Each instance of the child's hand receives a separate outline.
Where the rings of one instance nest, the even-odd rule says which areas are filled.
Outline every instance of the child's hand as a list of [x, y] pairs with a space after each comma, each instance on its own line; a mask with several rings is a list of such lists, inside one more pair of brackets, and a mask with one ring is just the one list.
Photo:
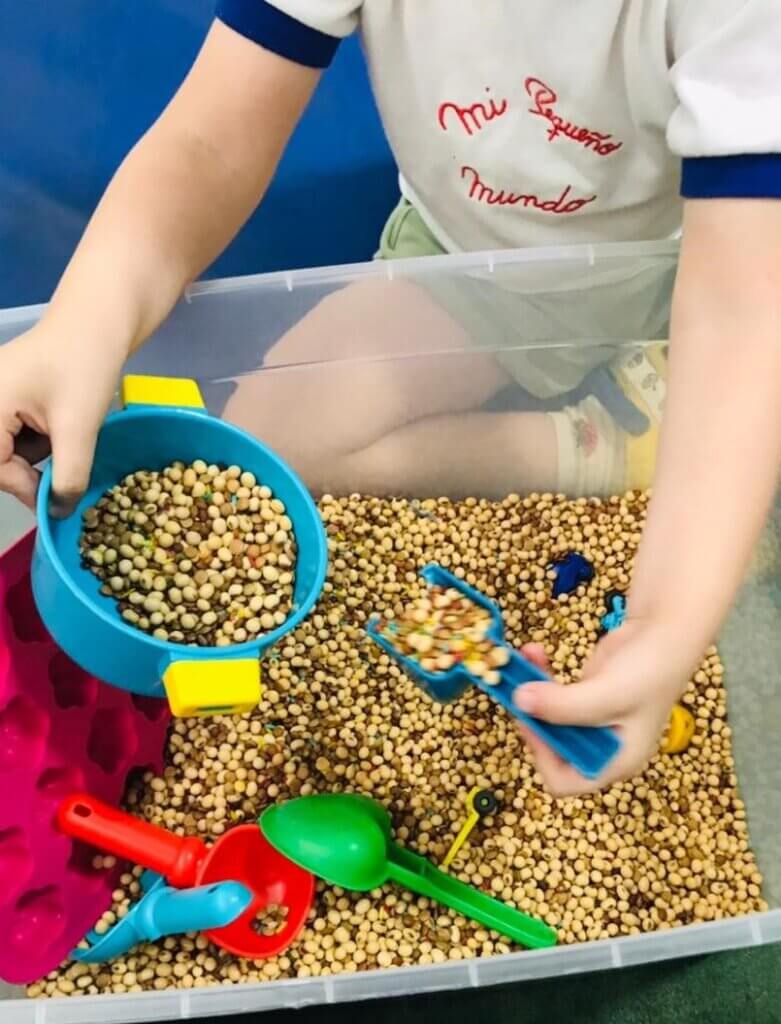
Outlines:
[[213, 24], [196, 63], [164, 113], [125, 159], [100, 203], [52, 299], [46, 319], [22, 337], [0, 348], [0, 488], [33, 507], [38, 484], [34, 464], [52, 448], [54, 512], [68, 511], [87, 485], [97, 431], [109, 405], [123, 362], [162, 323], [186, 287], [217, 257], [258, 205], [291, 133], [319, 79], [320, 68], [301, 65], [261, 46], [217, 20]]
[[[557, 797], [596, 791], [614, 782], [634, 776], [642, 770], [656, 750], [672, 706], [685, 688], [690, 667], [676, 655], [677, 644], [664, 625], [630, 620], [602, 640], [586, 665], [581, 680], [573, 686], [547, 683], [522, 685], [516, 696], [516, 704], [528, 713], [555, 724], [609, 726], [616, 730], [623, 744], [622, 749], [602, 777], [594, 781], [587, 780], [555, 754], [527, 728], [520, 726], [523, 738], [533, 753], [537, 767], [548, 789]], [[523, 648], [523, 655], [548, 673], [550, 668], [541, 645], [531, 644]]]
[[53, 338], [42, 324], [0, 348], [0, 491], [9, 492], [33, 510], [40, 476], [34, 465], [53, 451], [53, 513], [62, 515], [68, 513], [88, 485], [97, 432], [110, 404], [123, 357], [107, 349], [89, 349], [79, 340], [71, 344], [60, 338]]

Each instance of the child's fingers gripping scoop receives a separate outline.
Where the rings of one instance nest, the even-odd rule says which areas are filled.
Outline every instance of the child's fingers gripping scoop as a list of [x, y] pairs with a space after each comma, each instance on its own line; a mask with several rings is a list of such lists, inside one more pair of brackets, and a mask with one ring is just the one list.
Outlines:
[[562, 759], [573, 766], [581, 775], [590, 780], [598, 778], [605, 770], [621, 748], [621, 742], [615, 732], [609, 728], [585, 725], [555, 724], [529, 714], [517, 706], [516, 695], [526, 683], [533, 682], [543, 683], [552, 686], [557, 684], [514, 650], [509, 662], [502, 672], [501, 688], [497, 687], [496, 699], [517, 719], [524, 724]]

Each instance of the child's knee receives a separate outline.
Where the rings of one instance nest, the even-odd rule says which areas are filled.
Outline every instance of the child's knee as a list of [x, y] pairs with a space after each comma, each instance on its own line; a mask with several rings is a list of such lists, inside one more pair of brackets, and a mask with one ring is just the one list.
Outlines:
[[412, 294], [420, 292], [401, 280], [393, 282], [380, 278], [372, 278], [334, 291], [325, 297], [293, 327], [272, 346], [264, 361], [266, 366], [316, 363], [394, 354], [408, 347], [409, 331], [400, 329], [409, 316], [411, 304], [421, 300]]

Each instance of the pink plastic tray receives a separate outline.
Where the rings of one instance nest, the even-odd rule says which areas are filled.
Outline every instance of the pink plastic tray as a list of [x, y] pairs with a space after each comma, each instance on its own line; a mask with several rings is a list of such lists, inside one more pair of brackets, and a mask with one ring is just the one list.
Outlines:
[[75, 791], [86, 791], [113, 805], [121, 800], [129, 773], [139, 769], [160, 770], [169, 717], [166, 701], [132, 695], [85, 674], [58, 649], [44, 629], [34, 605], [28, 574], [35, 536], [31, 533], [0, 557], [0, 937], [0, 979], [19, 985], [38, 979], [62, 962], [110, 904], [119, 868], [98, 871], [91, 865], [96, 852], [61, 835], [54, 826], [54, 813], [63, 796]]

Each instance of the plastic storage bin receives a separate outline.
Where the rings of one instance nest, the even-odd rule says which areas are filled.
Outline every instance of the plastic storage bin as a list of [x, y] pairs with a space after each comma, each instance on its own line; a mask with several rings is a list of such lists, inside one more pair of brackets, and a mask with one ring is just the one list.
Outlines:
[[[497, 447], [486, 448], [467, 470], [460, 451], [444, 464], [434, 442], [412, 445], [398, 434], [391, 457], [367, 465], [346, 457], [360, 428], [360, 442], [371, 445], [385, 438], [390, 427], [428, 413], [458, 420], [479, 410], [551, 409], [597, 391], [630, 433], [638, 428], [631, 409], [624, 409], [601, 365], [638, 350], [638, 343], [666, 337], [670, 295], [677, 251], [674, 244], [658, 243], [457, 256], [241, 278], [194, 285], [155, 340], [131, 362], [133, 371], [196, 376], [211, 407], [246, 424], [251, 417], [261, 438], [287, 458], [317, 491], [399, 490], [398, 468], [409, 493], [495, 494], [550, 487], [551, 465], [518, 466]], [[633, 937], [444, 965], [264, 984], [144, 994], [27, 1001], [18, 990], [0, 988], [0, 1018], [4, 1024], [71, 1024], [179, 1019], [469, 987], [614, 968], [781, 940], [781, 763], [774, 748], [781, 732], [779, 599], [781, 580], [777, 563], [765, 557], [745, 585], [721, 639], [740, 787], [771, 910], [763, 914]], [[39, 308], [0, 311], [0, 342], [34, 322]], [[23, 523], [11, 502], [0, 498], [0, 542], [11, 541]], [[766, 533], [764, 550], [776, 550], [781, 540], [781, 512], [778, 507]], [[288, 333], [260, 370], [265, 353]], [[259, 370], [237, 378], [249, 363]]]

